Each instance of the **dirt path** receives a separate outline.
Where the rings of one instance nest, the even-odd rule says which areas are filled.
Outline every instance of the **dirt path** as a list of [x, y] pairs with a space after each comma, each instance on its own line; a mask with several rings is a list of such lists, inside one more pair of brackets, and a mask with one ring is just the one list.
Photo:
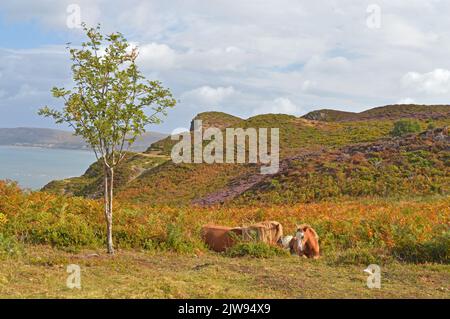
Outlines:
[[261, 174], [258, 166], [254, 173], [239, 177], [239, 178], [233, 181], [225, 188], [199, 199], [194, 200], [192, 204], [197, 204], [202, 206], [206, 206], [223, 203], [227, 201], [231, 200], [249, 190], [268, 179], [273, 178], [274, 176], [283, 174], [289, 169], [289, 163], [295, 160], [303, 160], [310, 156], [319, 155], [323, 150], [321, 151], [305, 151], [293, 156], [280, 161], [279, 171], [275, 174]]

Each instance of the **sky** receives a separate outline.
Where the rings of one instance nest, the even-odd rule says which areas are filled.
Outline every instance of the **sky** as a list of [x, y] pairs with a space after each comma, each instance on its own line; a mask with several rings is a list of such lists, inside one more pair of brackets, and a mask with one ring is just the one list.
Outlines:
[[0, 2], [0, 127], [56, 127], [51, 120], [38, 117], [37, 110], [44, 105], [59, 108], [63, 105], [51, 96], [50, 89], [54, 86], [70, 88], [72, 84], [69, 55], [65, 47], [67, 42], [78, 46], [85, 38], [78, 22], [83, 21], [92, 26], [101, 23], [103, 33], [119, 31], [132, 43], [139, 46], [138, 65], [148, 79], [157, 79], [170, 88], [179, 102], [162, 124], [148, 129], [168, 133], [173, 130], [188, 127], [191, 119], [198, 113], [208, 111], [221, 111], [245, 118], [264, 113], [284, 113], [299, 116], [316, 109], [327, 108], [358, 112], [376, 106], [407, 103], [428, 104], [448, 104], [450, 97], [450, 1], [441, 0], [328, 0], [320, 1], [284, 0], [164, 0], [131, 0], [127, 1], [105, 0], [18, 0]]

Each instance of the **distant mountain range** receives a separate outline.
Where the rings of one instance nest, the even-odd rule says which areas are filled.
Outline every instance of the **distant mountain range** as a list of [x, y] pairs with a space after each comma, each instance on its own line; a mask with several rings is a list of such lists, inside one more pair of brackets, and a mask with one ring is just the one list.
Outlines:
[[[0, 128], [0, 145], [18, 146], [41, 147], [48, 148], [81, 150], [89, 148], [84, 141], [79, 137], [70, 132], [56, 129], [20, 127], [18, 128]], [[145, 150], [153, 143], [168, 136], [165, 134], [154, 132], [147, 132], [137, 139], [131, 150], [133, 151], [140, 152]]]

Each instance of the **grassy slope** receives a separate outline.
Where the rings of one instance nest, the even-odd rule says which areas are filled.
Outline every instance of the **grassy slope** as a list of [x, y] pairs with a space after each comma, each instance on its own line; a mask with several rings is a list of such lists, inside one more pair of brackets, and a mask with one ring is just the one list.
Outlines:
[[[367, 289], [366, 284], [367, 275], [363, 271], [366, 265], [334, 265], [326, 259], [314, 261], [292, 256], [267, 259], [237, 258], [229, 258], [209, 253], [201, 255], [181, 255], [169, 253], [150, 254], [136, 251], [119, 251], [115, 257], [109, 257], [100, 252], [98, 256], [89, 256], [96, 251], [84, 251], [77, 254], [70, 254], [43, 246], [35, 246], [27, 249], [25, 256], [0, 261], [0, 298], [182, 298], [450, 298], [450, 290], [447, 284], [450, 280], [450, 265], [409, 265], [394, 263], [381, 266], [381, 289]], [[66, 288], [66, 268], [68, 264], [78, 264], [81, 268], [81, 290]]]
[[[440, 117], [435, 114], [443, 114], [449, 110], [450, 106], [388, 106], [374, 109], [356, 114], [362, 118], [356, 121], [353, 117], [342, 118], [338, 121], [313, 121], [288, 115], [276, 114], [259, 115], [245, 120], [220, 112], [201, 113], [195, 118], [202, 119], [205, 127], [212, 125], [222, 128], [229, 126], [246, 128], [273, 127], [280, 127], [280, 138], [281, 158], [290, 157], [309, 150], [326, 149], [331, 151], [357, 143], [366, 142], [373, 142], [388, 136], [393, 126], [393, 119], [411, 114], [419, 114], [421, 128], [425, 131], [430, 121], [421, 117], [428, 115], [435, 118], [433, 122], [436, 127], [450, 126], [450, 117]], [[142, 166], [142, 162], [130, 160], [124, 164], [118, 182], [118, 196], [120, 200], [138, 201], [149, 205], [158, 204], [186, 204], [223, 189], [245, 177], [257, 172], [257, 168], [247, 165], [175, 165], [169, 161], [151, 171]], [[312, 194], [296, 195], [291, 196], [291, 200], [309, 201], [346, 194], [354, 196], [378, 194], [384, 195], [383, 185], [373, 186], [370, 191], [365, 192], [361, 189], [342, 191], [347, 186], [328, 171], [335, 171], [335, 167], [344, 172], [343, 176], [353, 183], [356, 175], [349, 179], [345, 171], [355, 170], [363, 180], [358, 185], [364, 189], [363, 181], [367, 178], [376, 179], [380, 172], [385, 174], [384, 167], [373, 169], [370, 163], [353, 163], [349, 165], [334, 162], [335, 156], [323, 157], [318, 162], [319, 169], [311, 169], [321, 178], [313, 178], [310, 185], [303, 183], [306, 188], [320, 188]], [[98, 195], [102, 177], [85, 175], [84, 177], [53, 182], [46, 186], [43, 190], [59, 193], [66, 193], [91, 197], [94, 194]], [[408, 179], [410, 160], [416, 155], [398, 157], [392, 160], [400, 161], [400, 173], [400, 177], [396, 184], [396, 188], [387, 188], [394, 194], [405, 193], [402, 189], [408, 190], [408, 185], [400, 179]], [[158, 154], [169, 155], [171, 148], [175, 142], [168, 138], [153, 144], [145, 153], [148, 159], [155, 156], [155, 164], [160, 164], [164, 162]], [[304, 168], [298, 166], [291, 169], [296, 175], [284, 179], [274, 178], [275, 186], [284, 180], [291, 188], [288, 192], [300, 193], [305, 190], [296, 190], [297, 179], [308, 173]], [[424, 179], [430, 178], [427, 188], [415, 193], [442, 193], [442, 188], [434, 183], [434, 174], [431, 167], [424, 175]], [[436, 157], [433, 151], [425, 156], [424, 160], [435, 163]], [[445, 152], [438, 160], [441, 165], [445, 157]], [[266, 200], [272, 201], [271, 196], [266, 196]], [[134, 173], [146, 170], [142, 175]], [[440, 179], [437, 184], [442, 184], [445, 180]], [[385, 164], [391, 164], [388, 158]], [[274, 202], [280, 202], [275, 197]]]
[[248, 166], [242, 165], [225, 164], [219, 165], [174, 164], [168, 161], [163, 164], [143, 174], [130, 183], [123, 190], [118, 192], [117, 197], [119, 201], [151, 205], [159, 204], [182, 205], [188, 204], [193, 200], [197, 198], [202, 197], [219, 189], [226, 187], [229, 181], [251, 170]]
[[[104, 174], [101, 168], [101, 162], [97, 161], [90, 166], [83, 176], [53, 181], [43, 187], [42, 190], [47, 192], [70, 195], [91, 197], [95, 198], [101, 196], [102, 192]], [[115, 183], [116, 191], [127, 185], [131, 181], [147, 171], [161, 164], [167, 160], [166, 156], [150, 155], [143, 153], [133, 153], [129, 152], [122, 163], [116, 168], [115, 177]]]

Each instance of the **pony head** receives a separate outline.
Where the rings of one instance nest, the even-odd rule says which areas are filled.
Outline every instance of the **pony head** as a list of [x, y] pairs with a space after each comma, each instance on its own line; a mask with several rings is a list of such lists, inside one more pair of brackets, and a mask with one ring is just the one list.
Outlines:
[[318, 258], [319, 256], [319, 248], [318, 241], [319, 237], [314, 229], [310, 225], [306, 224], [298, 225], [296, 229], [295, 235], [292, 241], [292, 249], [301, 256], [306, 255], [307, 257]]
[[295, 235], [297, 247], [299, 253], [303, 253], [306, 240], [305, 232], [303, 229], [299, 228], [297, 228]]

